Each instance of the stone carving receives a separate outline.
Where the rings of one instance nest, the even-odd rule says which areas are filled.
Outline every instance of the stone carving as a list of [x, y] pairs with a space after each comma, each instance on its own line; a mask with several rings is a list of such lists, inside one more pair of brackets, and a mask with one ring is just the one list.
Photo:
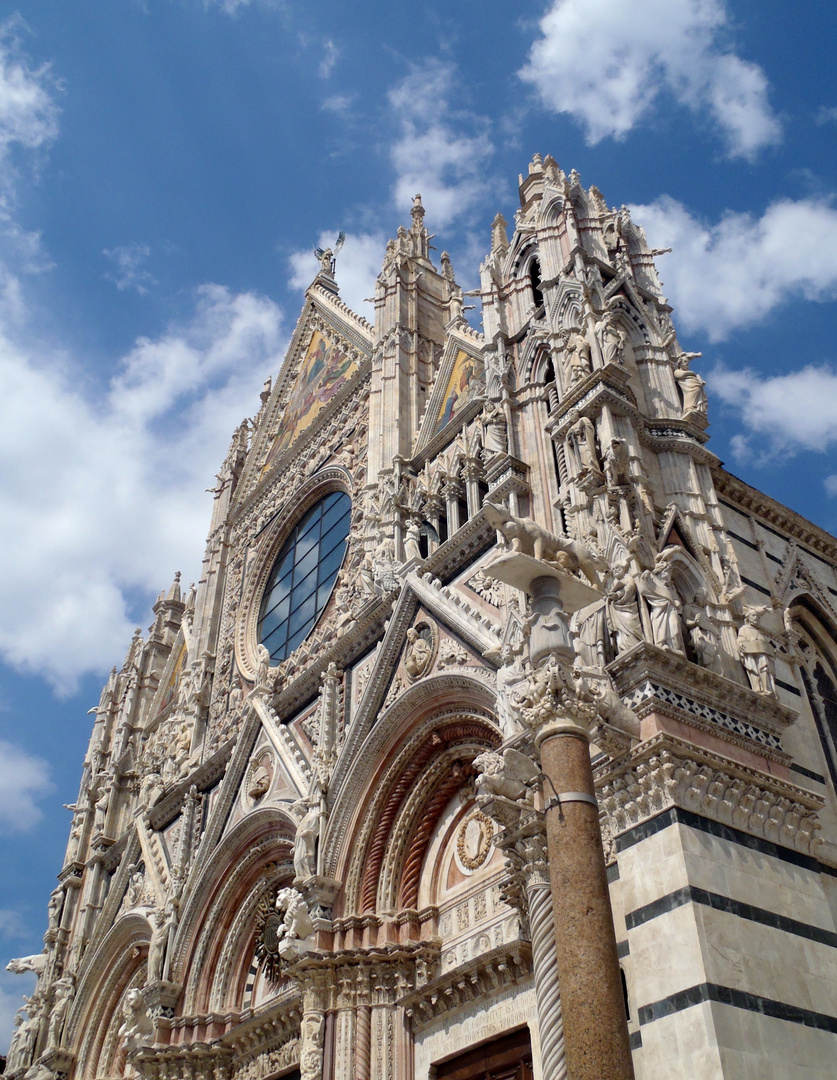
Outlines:
[[257, 670], [256, 689], [270, 689], [269, 673], [271, 656], [268, 649], [264, 644], [260, 643], [256, 646]]
[[719, 674], [723, 674], [721, 654], [720, 636], [706, 606], [706, 594], [702, 591], [696, 594], [693, 602], [683, 606], [683, 623], [688, 631], [691, 644], [700, 665]]
[[495, 662], [500, 661], [496, 677], [496, 708], [497, 720], [505, 740], [518, 734], [524, 729], [515, 704], [514, 691], [527, 678], [522, 659], [522, 645], [516, 648], [510, 643], [505, 643], [499, 651], [493, 650], [486, 653], [486, 659]]
[[287, 887], [277, 890], [276, 894], [262, 898], [257, 913], [257, 931], [255, 954], [258, 963], [262, 965], [266, 978], [272, 982], [278, 981], [283, 971], [283, 962], [296, 957], [304, 948], [302, 943], [314, 933], [314, 926], [304, 898], [296, 889]]
[[580, 329], [576, 327], [571, 330], [565, 347], [564, 363], [571, 383], [573, 386], [590, 373], [592, 367], [590, 346]]
[[143, 893], [145, 881], [145, 877], [143, 869], [136, 864], [131, 864], [128, 869], [128, 884], [126, 892], [126, 906], [128, 909], [136, 907], [140, 902]]
[[485, 369], [486, 391], [487, 397], [494, 402], [501, 399], [507, 394], [511, 384], [511, 378], [513, 371], [513, 364], [505, 349], [505, 344], [502, 337], [497, 337], [497, 350], [488, 350], [485, 354]]
[[149, 983], [163, 980], [166, 976], [166, 964], [168, 947], [175, 928], [178, 896], [173, 892], [164, 911], [152, 909], [149, 916], [152, 927], [149, 948], [147, 966]]
[[613, 565], [612, 572], [612, 583], [606, 599], [608, 621], [615, 638], [616, 651], [620, 655], [644, 640], [638, 605], [638, 576], [629, 562]]
[[128, 991], [123, 1004], [123, 1020], [118, 1032], [118, 1037], [127, 1055], [141, 1047], [151, 1044], [154, 1034], [154, 1026], [145, 1001], [140, 990], [135, 987]]
[[622, 365], [624, 361], [624, 350], [627, 338], [624, 332], [620, 327], [614, 312], [606, 310], [596, 322], [596, 332], [600, 342], [603, 362], [606, 365], [612, 363]]
[[62, 884], [51, 893], [48, 905], [48, 930], [58, 930], [66, 896], [65, 888]]
[[746, 606], [744, 610], [745, 620], [738, 632], [737, 639], [738, 650], [752, 689], [758, 693], [775, 696], [776, 690], [774, 675], [774, 647], [758, 623], [759, 618], [771, 610], [769, 606], [759, 605], [757, 606]]
[[576, 655], [574, 666], [584, 669], [602, 669], [606, 663], [605, 650], [606, 627], [605, 622], [605, 603], [600, 601], [575, 611], [570, 620], [570, 629], [573, 645]]
[[67, 1015], [75, 992], [75, 978], [73, 974], [68, 972], [55, 982], [52, 992], [53, 1001], [49, 1017], [46, 1040], [47, 1047], [56, 1048], [60, 1046]]
[[491, 841], [494, 830], [493, 821], [486, 815], [479, 811], [475, 811], [463, 820], [457, 834], [457, 856], [463, 868], [472, 872], [484, 864], [490, 856], [491, 850]]
[[570, 427], [567, 434], [568, 440], [573, 448], [579, 463], [582, 473], [592, 473], [600, 476], [601, 470], [598, 458], [595, 427], [592, 421], [587, 416], [581, 416]]
[[405, 552], [405, 557], [407, 561], [420, 561], [422, 558], [420, 549], [421, 529], [421, 523], [414, 518], [410, 518], [406, 527], [406, 535], [404, 544]]
[[477, 756], [473, 763], [480, 773], [476, 780], [477, 796], [478, 802], [483, 803], [496, 796], [513, 801], [521, 801], [531, 802], [533, 795], [533, 784], [539, 779], [540, 771], [529, 757], [508, 746], [502, 753], [495, 751], [485, 751]]
[[671, 572], [670, 549], [666, 549], [656, 557], [653, 569], [643, 571], [639, 579], [639, 592], [648, 607], [652, 642], [660, 648], [685, 655], [680, 615], [681, 602], [671, 582]]
[[484, 507], [488, 522], [500, 531], [513, 553], [523, 553], [563, 571], [581, 571], [594, 586], [601, 587], [599, 572], [602, 561], [583, 542], [571, 538], [558, 536], [541, 527], [533, 519], [515, 517], [504, 507], [485, 500]]
[[322, 1076], [325, 1027], [325, 1018], [322, 1012], [317, 1011], [308, 1013], [304, 1016], [301, 1031], [300, 1070], [301, 1080], [321, 1080]]
[[411, 680], [418, 679], [429, 670], [433, 657], [432, 634], [431, 628], [425, 624], [418, 627], [412, 627], [407, 630], [407, 647], [405, 652], [404, 667], [406, 673]]
[[620, 438], [613, 438], [604, 455], [604, 472], [607, 485], [609, 489], [628, 486], [630, 482], [630, 466], [628, 446], [625, 440]]
[[316, 874], [316, 852], [320, 826], [320, 815], [319, 800], [309, 799], [300, 800], [295, 806], [300, 810], [304, 810], [304, 814], [298, 824], [295, 837], [293, 858], [295, 878], [301, 880], [306, 880]]
[[251, 763], [247, 783], [247, 795], [255, 801], [259, 801], [268, 791], [273, 778], [274, 766], [273, 757], [269, 750], [265, 749], [256, 754]]
[[487, 458], [492, 457], [497, 454], [506, 454], [508, 449], [507, 421], [502, 406], [488, 398], [484, 403], [480, 421], [480, 425], [484, 450]]
[[643, 820], [673, 805], [679, 806], [772, 841], [814, 855], [819, 844], [818, 833], [821, 827], [817, 812], [794, 799], [791, 788], [786, 795], [767, 789], [756, 781], [757, 773], [743, 778], [707, 762], [702, 763], [674, 753], [665, 747], [654, 749], [643, 743], [643, 758], [619, 769], [606, 778], [600, 790], [600, 805], [610, 823], [611, 832], [615, 836]]
[[42, 974], [45, 968], [47, 955], [44, 951], [43, 953], [11, 959], [5, 969], [15, 974], [21, 974], [27, 972], [33, 972], [38, 975]]
[[674, 377], [679, 387], [682, 397], [682, 413], [684, 420], [694, 415], [705, 419], [707, 411], [707, 401], [705, 389], [705, 382], [697, 373], [690, 370], [690, 360], [701, 357], [701, 353], [682, 353], [678, 359], [677, 365], [673, 370]]
[[505, 602], [505, 592], [503, 584], [481, 570], [466, 582], [467, 586], [495, 608], [501, 608]]

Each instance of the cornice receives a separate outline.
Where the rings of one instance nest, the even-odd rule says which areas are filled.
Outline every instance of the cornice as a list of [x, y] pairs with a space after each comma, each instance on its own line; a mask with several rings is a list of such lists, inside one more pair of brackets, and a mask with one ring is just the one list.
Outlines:
[[816, 555], [837, 563], [837, 538], [790, 509], [726, 471], [718, 465], [713, 474], [716, 491], [721, 496], [741, 507], [742, 511], [754, 515], [774, 527], [782, 530], [802, 545], [806, 545]]

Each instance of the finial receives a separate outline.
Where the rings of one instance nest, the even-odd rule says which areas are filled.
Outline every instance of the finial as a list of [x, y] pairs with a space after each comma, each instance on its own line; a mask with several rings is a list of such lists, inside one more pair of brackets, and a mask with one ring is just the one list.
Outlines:
[[180, 581], [181, 577], [181, 573], [179, 570], [175, 573], [173, 582], [165, 599], [169, 602], [180, 602], [181, 598]]
[[413, 199], [413, 204], [411, 210], [411, 214], [413, 221], [413, 226], [416, 228], [421, 228], [422, 226], [425, 213], [422, 203], [420, 194], [416, 194]]

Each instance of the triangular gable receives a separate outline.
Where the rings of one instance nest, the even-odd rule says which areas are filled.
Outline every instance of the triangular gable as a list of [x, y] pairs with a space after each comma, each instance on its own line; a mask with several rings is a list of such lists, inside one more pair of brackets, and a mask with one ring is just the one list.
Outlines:
[[791, 543], [784, 562], [774, 582], [774, 594], [784, 606], [788, 606], [797, 595], [809, 593], [836, 622], [837, 620], [837, 610], [823, 587], [803, 560], [801, 551], [795, 543]]
[[476, 415], [482, 404], [485, 388], [484, 366], [479, 343], [453, 331], [448, 338], [434, 386], [422, 422], [416, 445], [417, 452], [444, 434], [438, 441], [442, 443]]
[[301, 448], [307, 436], [317, 429], [348, 397], [368, 370], [372, 347], [372, 328], [366, 321], [353, 313], [337, 298], [315, 285], [306, 293], [306, 302], [289, 345], [280, 374], [265, 406], [254, 445], [243, 478], [243, 489], [249, 491], [288, 456], [288, 451]]
[[[331, 790], [338, 790], [353, 759], [358, 752], [392, 690], [394, 680], [403, 680], [402, 690], [407, 688], [407, 680], [402, 678], [401, 670], [408, 630], [413, 626], [421, 609], [441, 630], [435, 664], [443, 646], [442, 637], [448, 635], [462, 642], [467, 659], [462, 666], [476, 665], [485, 653], [496, 650], [500, 647], [502, 630], [487, 619], [457, 589], [437, 584], [412, 572], [408, 576], [393, 610], [387, 631], [381, 643], [342, 746], [331, 782]], [[487, 673], [494, 670], [492, 665], [485, 664], [482, 669]]]

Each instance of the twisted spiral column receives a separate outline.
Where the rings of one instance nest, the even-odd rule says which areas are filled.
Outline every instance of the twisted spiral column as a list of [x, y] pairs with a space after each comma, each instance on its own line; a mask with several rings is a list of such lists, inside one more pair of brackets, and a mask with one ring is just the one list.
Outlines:
[[369, 1080], [371, 1056], [370, 1050], [371, 1044], [371, 1008], [367, 1005], [360, 1005], [356, 1007], [355, 1040], [355, 1050], [354, 1059], [356, 1080]]
[[567, 1074], [564, 1047], [564, 1030], [555, 944], [555, 929], [551, 889], [548, 881], [531, 880], [527, 885], [527, 893], [536, 997], [541, 1053], [541, 1064], [543, 1080], [566, 1080]]

